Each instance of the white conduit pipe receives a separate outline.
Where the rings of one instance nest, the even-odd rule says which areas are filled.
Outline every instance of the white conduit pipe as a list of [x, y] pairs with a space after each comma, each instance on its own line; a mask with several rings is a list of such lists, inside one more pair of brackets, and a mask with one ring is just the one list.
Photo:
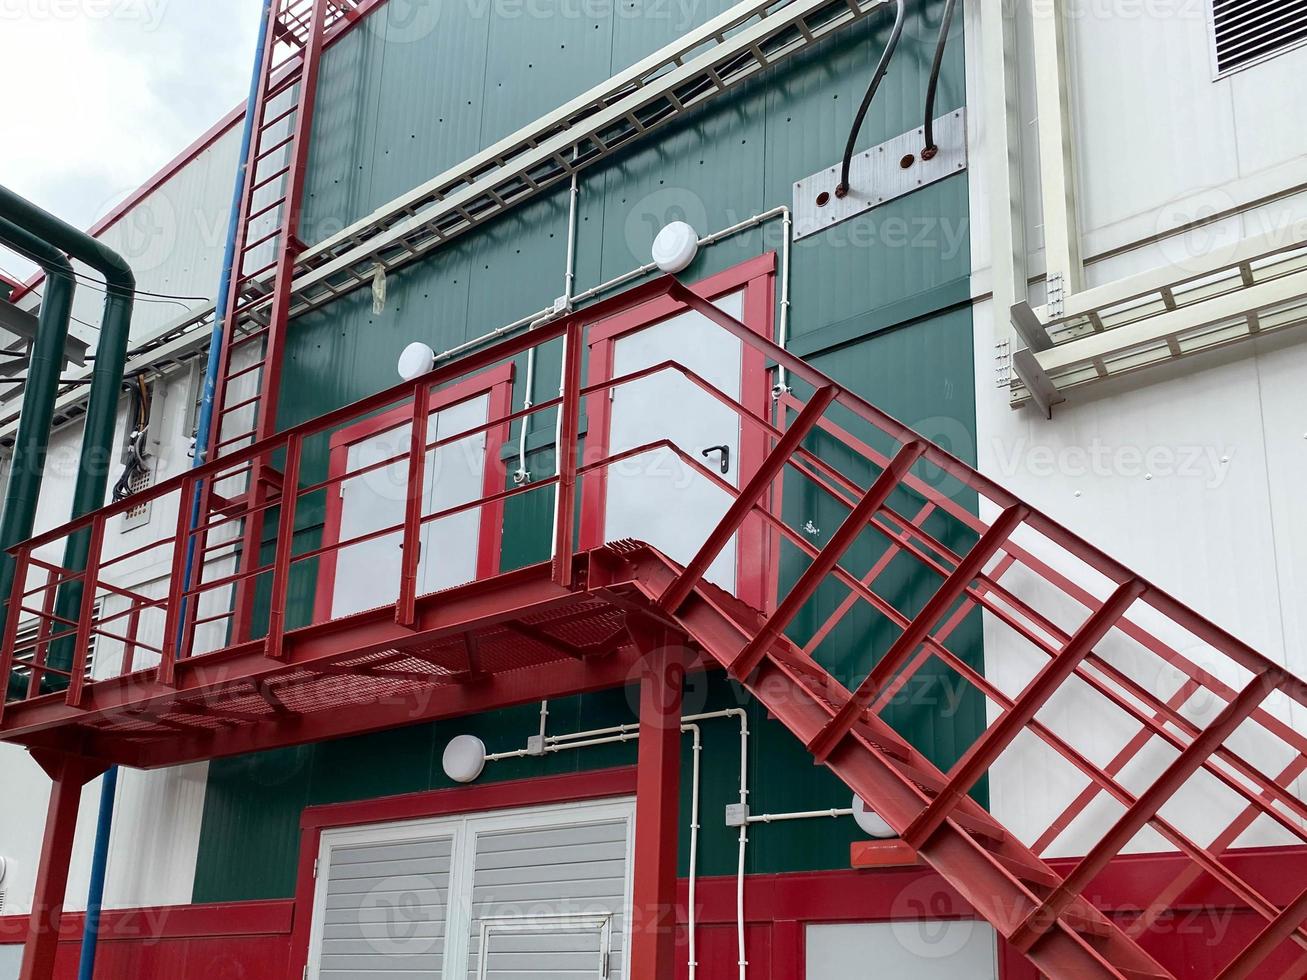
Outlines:
[[[792, 223], [792, 215], [789, 206], [780, 205], [699, 239], [699, 247], [708, 247], [741, 232], [753, 229], [768, 221], [781, 217], [784, 230], [780, 262], [781, 296], [777, 340], [778, 345], [786, 349], [789, 338]], [[570, 293], [576, 277], [573, 269], [575, 225], [570, 223], [568, 292], [569, 310], [601, 295], [657, 270], [656, 263], [649, 262], [579, 293]], [[435, 362], [439, 363], [502, 338], [523, 328], [546, 322], [559, 314], [550, 306], [435, 355]], [[785, 386], [787, 379], [784, 369], [778, 367], [777, 394]], [[575, 207], [576, 194], [574, 190], [573, 201]]]
[[[697, 861], [700, 824], [699, 809], [700, 760], [702, 743], [698, 722], [735, 717], [739, 719], [741, 760], [739, 798], [742, 805], [747, 805], [748, 752], [747, 748], [749, 732], [746, 711], [736, 708], [685, 716], [682, 720], [682, 731], [693, 734], [692, 801], [687, 932], [689, 937], [689, 976], [694, 979], [697, 968]], [[485, 755], [486, 762], [490, 762], [550, 754], [570, 750], [638, 740], [638, 722], [592, 730], [544, 737], [542, 752], [526, 748]], [[747, 827], [741, 826], [737, 878], [737, 937], [741, 980], [746, 980], [744, 909], [745, 860], [747, 843]], [[541, 701], [541, 735], [544, 736], [548, 701]]]
[[854, 816], [854, 812], [851, 808], [833, 809], [777, 814], [765, 814], [748, 817], [748, 822], [752, 824], [757, 823], [770, 823], [783, 821], [820, 818], [837, 818]]
[[[567, 251], [565, 267], [563, 304], [564, 310], [571, 311], [575, 279], [575, 265], [579, 192], [579, 176], [575, 171], [571, 177], [567, 239]], [[526, 466], [527, 446], [527, 433], [530, 416], [524, 416], [521, 420], [518, 451], [518, 468], [514, 476], [515, 484], [522, 485], [530, 481], [530, 473]], [[531, 409], [534, 405], [533, 395], [537, 353], [537, 348], [533, 346], [528, 350], [523, 411]], [[529, 328], [534, 328], [550, 319], [550, 315], [544, 315], [531, 322]], [[556, 308], [549, 310], [550, 314], [556, 313]]]

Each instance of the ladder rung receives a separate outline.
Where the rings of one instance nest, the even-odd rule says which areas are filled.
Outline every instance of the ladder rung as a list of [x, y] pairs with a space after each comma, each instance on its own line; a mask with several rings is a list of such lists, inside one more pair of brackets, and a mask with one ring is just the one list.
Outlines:
[[242, 248], [242, 255], [250, 252], [262, 245], [268, 242], [282, 233], [282, 228], [279, 226], [272, 231], [251, 242], [245, 244]]
[[229, 340], [228, 349], [233, 350], [246, 344], [253, 340], [260, 339], [268, 332], [268, 328], [264, 327], [239, 337], [233, 337]]
[[264, 358], [252, 364], [228, 375], [226, 380], [228, 384], [237, 379], [258, 370], [262, 368], [266, 362]]
[[284, 166], [267, 177], [260, 180], [251, 186], [250, 191], [251, 194], [263, 188], [272, 182], [288, 174], [290, 170], [290, 166]]
[[261, 276], [275, 268], [277, 264], [276, 259], [265, 266], [248, 273], [243, 273], [241, 278], [238, 281], [238, 285], [243, 284]]
[[262, 400], [262, 394], [257, 394], [253, 396], [231, 405], [230, 406], [224, 405], [220, 413], [222, 415], [238, 411]]
[[299, 103], [294, 103], [289, 107], [271, 120], [265, 120], [262, 124], [261, 131], [265, 131], [280, 123], [299, 110]]
[[266, 214], [274, 209], [283, 205], [287, 202], [285, 197], [279, 197], [250, 214], [247, 219], [247, 224]]
[[296, 136], [292, 133], [267, 149], [260, 152], [254, 159], [256, 164], [272, 154], [294, 142]]

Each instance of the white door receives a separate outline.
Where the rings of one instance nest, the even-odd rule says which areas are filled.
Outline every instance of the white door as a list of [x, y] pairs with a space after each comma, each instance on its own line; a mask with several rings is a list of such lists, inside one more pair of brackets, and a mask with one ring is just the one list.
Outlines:
[[[331, 616], [338, 617], [394, 603], [398, 598], [402, 534], [398, 531], [341, 549], [337, 552]], [[420, 595], [469, 582], [476, 578], [481, 524], [481, 508], [472, 508], [423, 525], [418, 583]], [[338, 540], [345, 541], [404, 521], [408, 463], [402, 459], [340, 484], [341, 503]], [[428, 453], [425, 468], [423, 515], [430, 515], [479, 499], [484, 491], [487, 435], [482, 431]], [[409, 450], [411, 423], [404, 423], [347, 445], [346, 473], [354, 472]], [[488, 421], [489, 401], [488, 393], [431, 414], [428, 426], [428, 442], [450, 438]]]
[[[629, 538], [645, 541], [682, 565], [690, 561], [731, 504], [732, 498], [665, 448], [638, 455], [608, 468], [604, 532], [606, 542]], [[739, 487], [740, 419], [737, 413], [676, 371], [665, 371], [619, 387], [613, 391], [609, 427], [609, 453], [614, 454], [665, 438], [733, 486]], [[742, 401], [743, 343], [695, 311], [689, 311], [614, 340], [612, 375], [618, 377], [667, 360], [677, 361], [736, 401]], [[705, 578], [732, 592], [736, 588], [737, 543], [732, 537], [710, 567]], [[739, 321], [743, 316], [743, 291], [715, 301], [718, 307]]]

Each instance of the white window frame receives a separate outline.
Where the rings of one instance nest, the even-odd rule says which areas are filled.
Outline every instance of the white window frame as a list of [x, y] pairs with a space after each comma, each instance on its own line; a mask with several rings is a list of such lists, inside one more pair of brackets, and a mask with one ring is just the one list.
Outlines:
[[[477, 838], [482, 834], [623, 821], [626, 825], [626, 859], [623, 905], [622, 977], [630, 978], [630, 931], [633, 881], [634, 797], [577, 802], [323, 830], [316, 860], [312, 915], [305, 980], [319, 980], [331, 855], [335, 849], [380, 844], [400, 843], [445, 837], [452, 839], [445, 941], [441, 974], [443, 980], [465, 980], [468, 974], [472, 917], [471, 899], [476, 867]], [[558, 916], [574, 924], [589, 919], [612, 918], [594, 913], [579, 912]], [[605, 977], [611, 974], [611, 922], [605, 930]], [[480, 956], [478, 970], [484, 971], [485, 957]], [[531, 921], [548, 918], [533, 915]], [[505, 921], [498, 916], [491, 923]]]

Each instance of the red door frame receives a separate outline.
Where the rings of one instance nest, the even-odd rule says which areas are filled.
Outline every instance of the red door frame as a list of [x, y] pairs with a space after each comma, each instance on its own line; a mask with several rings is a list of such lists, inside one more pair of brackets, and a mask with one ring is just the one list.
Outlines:
[[301, 980], [308, 962], [316, 884], [315, 871], [323, 833], [330, 830], [520, 808], [596, 800], [636, 795], [636, 767], [625, 767], [551, 777], [541, 777], [439, 790], [371, 800], [306, 808], [302, 815], [294, 917], [287, 980]]
[[[487, 421], [507, 417], [512, 411], [513, 363], [506, 363], [486, 370], [447, 388], [430, 393], [430, 411], [434, 413], [489, 393]], [[338, 430], [329, 440], [329, 480], [338, 480], [347, 473], [349, 447], [368, 438], [412, 421], [413, 406], [406, 404]], [[500, 571], [502, 557], [503, 501], [497, 500], [480, 508], [481, 519], [476, 574], [478, 580], [494, 576]], [[507, 423], [486, 429], [486, 459], [482, 496], [489, 497], [503, 490], [505, 474], [501, 458], [502, 447], [509, 441], [511, 425]], [[315, 596], [314, 622], [323, 622], [330, 619], [339, 550], [329, 550], [322, 555]], [[323, 548], [331, 548], [338, 543], [342, 509], [339, 482], [329, 487], [324, 517]]]
[[[776, 252], [768, 252], [693, 284], [690, 288], [705, 300], [713, 301], [731, 293], [744, 291], [742, 321], [767, 341], [774, 337]], [[612, 378], [614, 345], [617, 339], [686, 311], [686, 306], [664, 296], [590, 326], [586, 335], [590, 351], [587, 384], [597, 384]], [[771, 557], [760, 524], [748, 521], [737, 536], [737, 595], [756, 608], [764, 608]], [[607, 468], [601, 468], [583, 477], [580, 535], [581, 551], [604, 545], [604, 516], [607, 487]], [[762, 419], [769, 419], [771, 406], [766, 360], [761, 351], [743, 344], [741, 403]], [[592, 398], [586, 437], [586, 459], [603, 460], [609, 449], [610, 398]], [[756, 471], [767, 453], [766, 439], [761, 427], [741, 423], [738, 483], [742, 487]]]

